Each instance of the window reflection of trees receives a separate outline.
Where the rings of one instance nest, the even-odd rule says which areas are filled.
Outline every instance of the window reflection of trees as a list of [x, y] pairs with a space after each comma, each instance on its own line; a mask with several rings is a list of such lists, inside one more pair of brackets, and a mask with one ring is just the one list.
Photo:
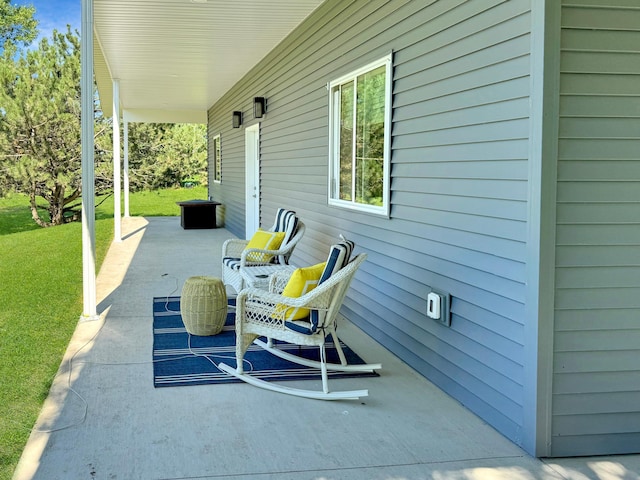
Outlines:
[[[355, 202], [372, 205], [382, 205], [384, 177], [384, 127], [385, 105], [385, 66], [378, 68], [357, 77], [355, 89], [353, 80], [340, 86], [340, 182], [339, 199], [352, 202], [355, 194]], [[356, 98], [354, 103], [354, 89]]]

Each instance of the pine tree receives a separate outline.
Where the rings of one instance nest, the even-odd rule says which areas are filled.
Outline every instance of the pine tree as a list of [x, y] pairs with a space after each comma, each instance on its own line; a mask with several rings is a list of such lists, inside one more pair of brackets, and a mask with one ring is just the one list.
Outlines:
[[[79, 215], [78, 200], [81, 194], [80, 97], [80, 40], [69, 28], [65, 34], [54, 31], [52, 40], [42, 39], [37, 49], [24, 51], [18, 58], [14, 48], [6, 48], [0, 62], [0, 149], [4, 154], [0, 159], [4, 188], [10, 188], [29, 195], [32, 214], [35, 221], [43, 227], [65, 223], [77, 219]], [[42, 216], [37, 204], [39, 198], [45, 199], [48, 218]]]
[[4, 51], [6, 45], [10, 44], [15, 46], [19, 44], [27, 45], [35, 39], [37, 34], [37, 22], [34, 17], [35, 7], [28, 5], [11, 5], [10, 0], [0, 0], [0, 54]]

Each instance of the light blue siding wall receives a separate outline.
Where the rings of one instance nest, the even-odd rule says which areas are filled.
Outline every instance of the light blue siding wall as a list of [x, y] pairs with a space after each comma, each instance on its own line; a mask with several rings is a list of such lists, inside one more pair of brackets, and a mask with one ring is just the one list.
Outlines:
[[558, 181], [556, 279], [556, 308], [552, 448], [553, 456], [640, 452], [640, 4], [636, 1], [564, 0], [562, 11], [561, 77]]
[[[294, 208], [308, 225], [307, 233], [293, 257], [295, 263], [308, 264], [323, 260], [331, 243], [342, 232], [370, 255], [354, 282], [342, 313], [421, 373], [518, 444], [522, 442], [523, 410], [523, 350], [526, 261], [531, 21], [528, 0], [351, 1], [328, 0], [209, 111], [209, 135], [222, 134], [222, 184], [212, 187], [213, 197], [225, 204], [225, 226], [240, 236], [244, 231], [244, 131], [230, 128], [232, 110], [244, 110], [246, 125], [252, 124], [251, 99], [255, 96], [267, 96], [268, 110], [261, 123], [261, 213], [263, 226], [271, 224], [277, 206]], [[328, 82], [391, 52], [394, 56], [393, 113], [390, 219], [328, 207]], [[426, 298], [428, 285], [452, 293], [452, 325], [449, 329], [426, 318]]]
[[[217, 222], [238, 236], [244, 238], [245, 208], [244, 204], [245, 200], [244, 130], [231, 129], [231, 113], [235, 108], [225, 111], [224, 118], [215, 118], [216, 122], [212, 122], [211, 114], [209, 116], [208, 131], [208, 143], [209, 149], [208, 156], [210, 160], [209, 168], [209, 194], [214, 200], [223, 203], [217, 210]], [[216, 135], [220, 135], [222, 164], [220, 183], [213, 183], [213, 167], [211, 161], [214, 157], [212, 150], [213, 146], [213, 139]]]

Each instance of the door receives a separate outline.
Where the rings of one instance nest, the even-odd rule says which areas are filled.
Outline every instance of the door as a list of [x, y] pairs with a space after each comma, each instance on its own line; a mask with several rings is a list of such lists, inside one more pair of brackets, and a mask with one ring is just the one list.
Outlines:
[[246, 178], [245, 182], [246, 188], [246, 197], [245, 201], [246, 209], [246, 238], [250, 239], [259, 227], [260, 221], [260, 210], [259, 171], [259, 164], [260, 124], [255, 124], [245, 129], [245, 164]]

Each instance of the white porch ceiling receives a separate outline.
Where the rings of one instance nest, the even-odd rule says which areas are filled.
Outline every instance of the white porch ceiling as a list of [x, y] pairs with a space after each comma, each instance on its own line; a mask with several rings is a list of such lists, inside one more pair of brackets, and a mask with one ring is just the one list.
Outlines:
[[102, 106], [106, 115], [112, 116], [112, 79], [118, 79], [120, 83], [120, 104], [129, 121], [206, 123], [206, 111], [212, 105], [312, 12], [324, 0], [94, 0], [94, 68]]

